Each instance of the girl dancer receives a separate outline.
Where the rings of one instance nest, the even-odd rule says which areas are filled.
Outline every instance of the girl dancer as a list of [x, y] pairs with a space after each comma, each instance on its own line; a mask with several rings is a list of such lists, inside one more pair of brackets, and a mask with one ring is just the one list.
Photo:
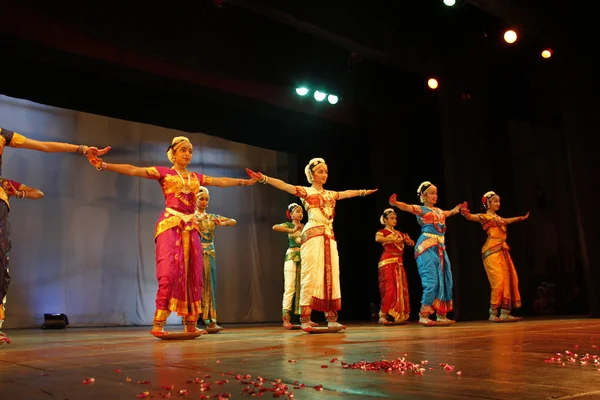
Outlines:
[[[468, 220], [481, 223], [488, 236], [482, 250], [483, 263], [491, 286], [490, 313], [489, 320], [495, 322], [501, 322], [516, 321], [522, 319], [510, 315], [511, 309], [517, 309], [521, 307], [521, 299], [518, 287], [518, 277], [509, 252], [509, 247], [506, 243], [507, 233], [507, 225], [525, 220], [529, 217], [529, 211], [526, 215], [505, 219], [496, 214], [500, 207], [500, 197], [493, 190], [483, 194], [482, 203], [485, 213], [481, 214], [470, 214], [465, 204], [460, 213]], [[500, 317], [498, 317], [498, 309], [500, 309]]]
[[[415, 250], [415, 256], [423, 288], [419, 323], [426, 326], [451, 324], [456, 322], [447, 318], [447, 313], [453, 310], [452, 293], [453, 282], [450, 262], [445, 247], [446, 218], [459, 212], [461, 204], [455, 206], [452, 210], [444, 211], [434, 206], [438, 200], [437, 188], [428, 180], [419, 185], [417, 193], [423, 206], [411, 205], [397, 201], [395, 193], [389, 200], [390, 205], [397, 207], [401, 210], [415, 214], [418, 222], [422, 228], [422, 232], [417, 242]], [[436, 321], [430, 320], [429, 315], [437, 313]]]
[[98, 157], [88, 155], [89, 162], [99, 170], [113, 171], [120, 174], [156, 180], [161, 186], [165, 200], [165, 210], [160, 214], [155, 231], [156, 255], [156, 264], [158, 287], [156, 298], [156, 308], [151, 335], [161, 338], [168, 338], [168, 334], [163, 328], [169, 315], [173, 312], [184, 317], [185, 333], [184, 338], [194, 337], [207, 332], [196, 328], [197, 321], [202, 311], [201, 304], [202, 282], [202, 248], [199, 235], [190, 234], [196, 229], [195, 216], [196, 198], [202, 185], [211, 185], [224, 187], [235, 186], [249, 186], [254, 184], [257, 180], [250, 180], [227, 178], [215, 178], [186, 170], [192, 158], [193, 147], [188, 138], [181, 136], [173, 138], [172, 143], [167, 149], [167, 156], [173, 167], [154, 166], [145, 168], [126, 164], [112, 164], [104, 162]]
[[292, 203], [287, 207], [286, 214], [289, 221], [280, 224], [274, 225], [272, 229], [277, 232], [287, 233], [288, 237], [288, 250], [287, 248], [284, 264], [284, 290], [282, 306], [282, 311], [283, 327], [292, 330], [293, 326], [290, 320], [292, 311], [295, 315], [300, 315], [300, 300], [301, 262], [300, 247], [302, 230], [304, 226], [302, 223], [303, 214], [302, 207], [298, 204]]
[[316, 329], [311, 323], [310, 316], [313, 309], [324, 312], [328, 323], [328, 327], [337, 330], [346, 328], [337, 322], [337, 311], [341, 309], [341, 295], [339, 279], [339, 261], [336, 241], [333, 230], [333, 223], [336, 201], [357, 196], [365, 196], [373, 193], [377, 190], [349, 190], [338, 192], [327, 190], [323, 187], [328, 177], [328, 168], [323, 158], [313, 158], [305, 168], [305, 175], [311, 186], [307, 187], [291, 185], [279, 179], [268, 177], [259, 172], [247, 171], [250, 177], [255, 179], [264, 184], [269, 184], [276, 188], [299, 197], [308, 213], [308, 223], [303, 227], [301, 245], [301, 293], [300, 297], [301, 313], [301, 328], [306, 332], [311, 332]]
[[384, 248], [379, 260], [378, 267], [379, 286], [381, 301], [379, 316], [379, 323], [386, 325], [391, 323], [388, 317], [391, 317], [395, 323], [401, 323], [408, 320], [410, 311], [409, 296], [406, 274], [403, 264], [404, 245], [414, 246], [414, 241], [406, 234], [398, 231], [394, 229], [397, 223], [397, 216], [392, 208], [387, 208], [380, 217], [380, 223], [386, 227], [377, 232], [375, 238], [376, 242], [381, 243]]
[[234, 219], [228, 218], [214, 214], [210, 214], [206, 212], [210, 198], [209, 190], [205, 187], [200, 186], [196, 204], [196, 211], [195, 215], [202, 246], [203, 262], [203, 287], [201, 305], [202, 303], [202, 318], [207, 328], [208, 332], [218, 332], [223, 329], [217, 323], [216, 298], [216, 265], [214, 241], [214, 234], [216, 226], [235, 226], [238, 222]]

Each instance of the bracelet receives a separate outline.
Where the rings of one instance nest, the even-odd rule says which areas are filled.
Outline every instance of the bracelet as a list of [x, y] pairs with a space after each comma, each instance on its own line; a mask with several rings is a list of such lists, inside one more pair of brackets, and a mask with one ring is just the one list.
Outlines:
[[79, 145], [77, 151], [79, 153], [85, 156], [87, 155], [87, 146], [83, 145]]
[[262, 176], [264, 177], [257, 181], [262, 184], [267, 184], [268, 182], [268, 177], [265, 175]]
[[17, 190], [16, 195], [16, 196], [18, 199], [22, 199], [26, 198], [26, 196], [27, 192], [25, 190], [21, 191]]
[[361, 189], [360, 191], [359, 189], [359, 196], [363, 197], [366, 196], [366, 191], [365, 189]]
[[97, 167], [95, 168], [99, 171], [103, 171], [102, 170], [106, 169], [107, 165], [106, 162], [102, 162], [99, 167]]
[[241, 179], [238, 179], [237, 187], [238, 186], [245, 186], [245, 184], [244, 180], [240, 178]]

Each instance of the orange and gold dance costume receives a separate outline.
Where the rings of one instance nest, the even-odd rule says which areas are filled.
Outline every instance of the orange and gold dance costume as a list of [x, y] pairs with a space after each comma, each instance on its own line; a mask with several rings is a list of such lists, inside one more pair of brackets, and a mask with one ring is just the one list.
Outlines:
[[496, 316], [499, 309], [501, 310], [501, 316], [508, 316], [511, 310], [521, 308], [521, 298], [518, 287], [518, 277], [511, 257], [509, 251], [510, 249], [506, 242], [507, 236], [507, 223], [503, 218], [497, 215], [487, 214], [477, 214], [482, 226], [488, 237], [482, 248], [482, 260], [491, 286], [490, 309], [490, 313], [491, 319]]

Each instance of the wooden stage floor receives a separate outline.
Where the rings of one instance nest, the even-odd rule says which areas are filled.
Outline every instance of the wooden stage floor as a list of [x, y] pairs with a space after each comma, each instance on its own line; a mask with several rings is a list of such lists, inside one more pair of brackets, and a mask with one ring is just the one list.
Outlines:
[[[381, 398], [404, 399], [600, 399], [600, 366], [595, 356], [600, 355], [600, 319], [558, 319], [554, 320], [527, 320], [515, 323], [495, 324], [487, 321], [459, 323], [449, 327], [423, 327], [416, 324], [386, 327], [375, 324], [350, 324], [346, 333], [311, 335], [297, 331], [287, 331], [277, 326], [229, 326], [221, 334], [207, 335], [192, 341], [161, 341], [150, 336], [147, 327], [117, 328], [74, 328], [58, 331], [28, 330], [7, 330], [13, 344], [0, 346], [0, 399], [70, 399], [133, 399], [145, 392], [152, 399], [173, 398], [181, 399], [222, 398], [246, 398], [251, 391], [261, 394], [259, 377], [264, 378], [262, 397], [272, 398], [277, 387], [282, 391], [278, 398], [290, 398], [285, 389], [296, 399], [358, 399]], [[422, 365], [419, 375], [410, 370], [385, 372], [346, 368], [354, 363], [401, 359]], [[549, 361], [557, 352], [562, 354], [561, 361]], [[81, 382], [94, 377], [90, 385]], [[170, 330], [180, 330], [178, 326], [169, 326]], [[445, 363], [453, 367], [441, 367]]]

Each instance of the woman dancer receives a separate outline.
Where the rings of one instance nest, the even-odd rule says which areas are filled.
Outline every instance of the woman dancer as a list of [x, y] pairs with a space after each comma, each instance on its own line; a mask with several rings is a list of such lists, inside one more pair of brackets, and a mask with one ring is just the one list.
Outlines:
[[191, 161], [193, 149], [191, 142], [185, 136], [174, 137], [167, 151], [167, 157], [173, 164], [172, 168], [159, 166], [145, 168], [126, 164], [112, 164], [104, 162], [98, 157], [88, 156], [89, 162], [99, 170], [106, 170], [125, 175], [157, 180], [161, 186], [165, 200], [165, 209], [158, 218], [155, 232], [156, 254], [156, 268], [158, 287], [156, 298], [156, 307], [151, 334], [156, 337], [163, 338], [168, 334], [163, 328], [169, 315], [174, 312], [183, 317], [187, 337], [197, 336], [207, 332], [196, 328], [197, 321], [202, 311], [201, 304], [202, 280], [202, 248], [199, 235], [190, 234], [196, 229], [195, 218], [196, 197], [202, 185], [211, 185], [223, 187], [252, 185], [257, 181], [251, 179], [215, 178], [198, 173], [188, 171], [187, 167]]
[[409, 294], [406, 273], [403, 264], [404, 245], [414, 246], [414, 241], [406, 234], [398, 231], [394, 229], [397, 223], [397, 216], [393, 209], [387, 208], [380, 217], [380, 223], [386, 227], [378, 231], [375, 237], [375, 241], [382, 244], [383, 248], [383, 252], [380, 257], [378, 267], [379, 286], [381, 301], [378, 323], [386, 325], [391, 323], [388, 317], [391, 317], [395, 323], [401, 323], [408, 320], [410, 312]]
[[[9, 218], [9, 212], [8, 197], [12, 195], [18, 198], [42, 198], [29, 196], [39, 196], [35, 189], [24, 186], [24, 189], [13, 185], [13, 188], [3, 186], [0, 189], [0, 224], [0, 328], [1, 330], [5, 317], [4, 306], [11, 279], [9, 271], [9, 261], [11, 246], [10, 234], [11, 230]], [[2, 174], [2, 157], [5, 147], [21, 148], [46, 152], [77, 152], [83, 155], [102, 155], [109, 151], [110, 147], [99, 150], [95, 147], [90, 147], [83, 145], [77, 145], [65, 143], [39, 141], [28, 138], [16, 132], [0, 127], [0, 177]], [[18, 188], [20, 193], [16, 194], [14, 188]], [[19, 197], [24, 193], [26, 197]]]
[[[415, 214], [418, 222], [422, 228], [422, 232], [417, 242], [415, 250], [415, 256], [423, 288], [423, 292], [419, 317], [419, 323], [426, 326], [451, 324], [456, 322], [447, 318], [447, 313], [453, 310], [452, 291], [453, 282], [450, 262], [445, 247], [446, 218], [459, 212], [461, 204], [455, 206], [452, 210], [444, 211], [434, 206], [438, 200], [437, 188], [428, 180], [419, 185], [417, 193], [423, 206], [411, 205], [397, 201], [395, 193], [389, 200], [390, 205], [397, 207], [401, 210]], [[429, 318], [432, 313], [438, 314], [435, 322]]]
[[275, 178], [268, 177], [259, 172], [247, 171], [250, 177], [255, 179], [264, 184], [269, 184], [276, 188], [299, 197], [308, 213], [308, 223], [303, 227], [301, 245], [301, 293], [300, 297], [301, 313], [300, 321], [302, 329], [306, 332], [311, 332], [315, 329], [310, 318], [313, 309], [324, 312], [330, 329], [342, 329], [346, 327], [337, 322], [338, 315], [337, 311], [341, 309], [341, 295], [339, 279], [339, 260], [336, 241], [333, 230], [333, 223], [336, 201], [357, 196], [365, 196], [373, 193], [377, 190], [349, 190], [338, 192], [325, 190], [323, 186], [327, 182], [328, 168], [323, 158], [313, 158], [305, 168], [305, 175], [311, 187], [294, 186]]
[[302, 207], [296, 203], [292, 203], [287, 207], [286, 214], [289, 221], [280, 224], [274, 225], [272, 229], [277, 232], [287, 233], [288, 237], [288, 248], [286, 252], [284, 264], [284, 291], [282, 305], [282, 311], [283, 327], [287, 329], [292, 329], [291, 316], [292, 311], [295, 315], [300, 315], [300, 294], [301, 272], [301, 260], [300, 247], [302, 230], [304, 226], [301, 222], [303, 217]]
[[215, 234], [214, 234], [216, 226], [236, 226], [237, 220], [206, 212], [210, 199], [210, 194], [208, 189], [202, 186], [199, 189], [196, 205], [195, 215], [202, 246], [203, 262], [203, 287], [201, 303], [202, 307], [202, 318], [209, 332], [218, 332], [224, 329], [217, 324], [216, 297], [216, 265], [214, 241]]
[[[470, 214], [465, 204], [460, 213], [468, 220], [481, 223], [488, 236], [482, 250], [482, 258], [491, 288], [491, 294], [489, 314], [489, 320], [495, 322], [501, 322], [516, 321], [522, 319], [510, 315], [512, 309], [517, 309], [521, 307], [521, 299], [518, 287], [518, 277], [509, 252], [510, 247], [506, 244], [507, 232], [507, 225], [525, 220], [529, 217], [529, 211], [526, 215], [510, 218], [502, 218], [496, 214], [500, 207], [500, 197], [493, 190], [483, 194], [482, 203], [485, 213], [481, 214]], [[497, 316], [500, 308], [500, 317]]]

